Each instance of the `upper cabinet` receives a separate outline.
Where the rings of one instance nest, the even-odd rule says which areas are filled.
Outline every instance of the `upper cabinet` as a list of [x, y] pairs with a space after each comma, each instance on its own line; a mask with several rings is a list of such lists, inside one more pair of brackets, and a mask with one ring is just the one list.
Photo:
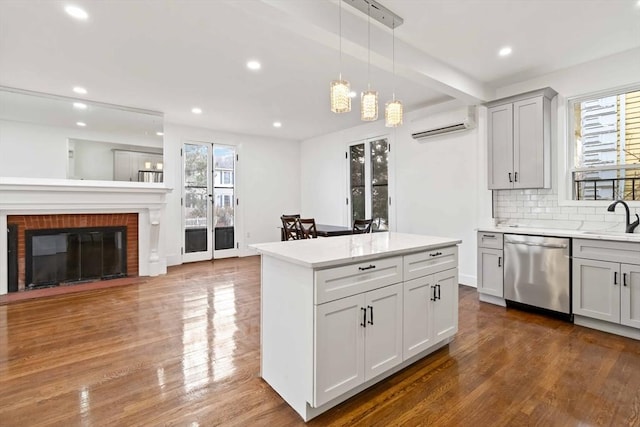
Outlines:
[[550, 151], [551, 147], [551, 100], [557, 93], [551, 87], [493, 101], [486, 104], [488, 111], [488, 189], [550, 188], [551, 183]]

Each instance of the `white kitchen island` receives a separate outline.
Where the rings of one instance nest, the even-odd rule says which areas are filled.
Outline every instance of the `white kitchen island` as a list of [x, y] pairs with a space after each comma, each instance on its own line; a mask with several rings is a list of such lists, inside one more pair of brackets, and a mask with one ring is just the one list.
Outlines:
[[458, 239], [395, 233], [375, 233], [251, 245], [262, 255], [261, 314], [261, 375], [305, 421], [314, 417], [450, 342], [457, 330], [458, 320]]

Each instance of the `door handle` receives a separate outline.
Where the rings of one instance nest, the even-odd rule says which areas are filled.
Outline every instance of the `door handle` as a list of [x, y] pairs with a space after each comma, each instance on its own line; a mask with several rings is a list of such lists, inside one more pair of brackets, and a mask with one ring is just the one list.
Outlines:
[[371, 325], [373, 325], [373, 307], [369, 305], [368, 307], [370, 311], [370, 319], [368, 323]]
[[359, 325], [366, 328], [366, 308], [362, 307], [361, 306], [361, 310], [363, 313], [363, 322]]
[[515, 182], [518, 182], [518, 172], [515, 172], [514, 174], [514, 178]]
[[498, 267], [502, 267], [502, 258], [500, 255], [498, 258]]
[[618, 280], [617, 277], [618, 273], [616, 272], [614, 272], [614, 285], [617, 285], [618, 284]]
[[508, 173], [508, 178], [510, 183], [513, 182], [512, 179], [511, 173]]
[[627, 283], [627, 273], [623, 273], [623, 286], [628, 286]]
[[441, 289], [439, 284], [435, 285], [437, 289], [437, 299], [440, 300], [441, 298]]
[[436, 301], [436, 293], [435, 286], [431, 286], [431, 287], [433, 291], [432, 295], [430, 299], [432, 301]]

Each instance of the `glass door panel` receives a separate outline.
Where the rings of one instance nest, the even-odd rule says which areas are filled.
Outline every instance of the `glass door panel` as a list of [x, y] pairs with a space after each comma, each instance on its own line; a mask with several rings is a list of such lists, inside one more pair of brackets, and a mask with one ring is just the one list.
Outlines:
[[211, 144], [201, 143], [185, 143], [183, 148], [184, 170], [184, 196], [183, 200], [184, 214], [185, 242], [184, 250], [185, 254], [184, 261], [193, 261], [211, 259], [212, 249], [210, 236], [211, 212], [210, 208], [211, 202], [210, 184]]
[[214, 193], [214, 226], [215, 254], [216, 256], [224, 254], [217, 251], [223, 251], [232, 249], [236, 249], [235, 236], [235, 174], [236, 152], [235, 147], [219, 145], [215, 144], [213, 151], [214, 167], [213, 171]]
[[388, 202], [389, 198], [388, 183], [388, 176], [389, 150], [387, 139], [372, 141], [370, 145], [371, 183], [371, 209], [373, 221], [372, 227], [374, 231], [389, 231], [389, 215]]
[[350, 146], [349, 148], [350, 152], [350, 185], [351, 207], [351, 224], [356, 219], [365, 219], [366, 215], [366, 192], [365, 185], [366, 181], [365, 174], [365, 145], [363, 143]]

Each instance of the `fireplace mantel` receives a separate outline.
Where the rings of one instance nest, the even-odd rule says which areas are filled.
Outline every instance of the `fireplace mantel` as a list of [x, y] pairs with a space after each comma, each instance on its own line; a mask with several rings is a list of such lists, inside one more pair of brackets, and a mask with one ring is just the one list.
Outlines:
[[66, 180], [55, 179], [13, 178], [0, 177], [0, 295], [6, 294], [8, 289], [7, 266], [7, 215], [14, 215], [127, 213], [138, 213], [139, 276], [154, 276], [166, 273], [166, 257], [159, 241], [166, 203], [166, 194], [173, 190], [160, 183], [143, 183], [133, 182]]

